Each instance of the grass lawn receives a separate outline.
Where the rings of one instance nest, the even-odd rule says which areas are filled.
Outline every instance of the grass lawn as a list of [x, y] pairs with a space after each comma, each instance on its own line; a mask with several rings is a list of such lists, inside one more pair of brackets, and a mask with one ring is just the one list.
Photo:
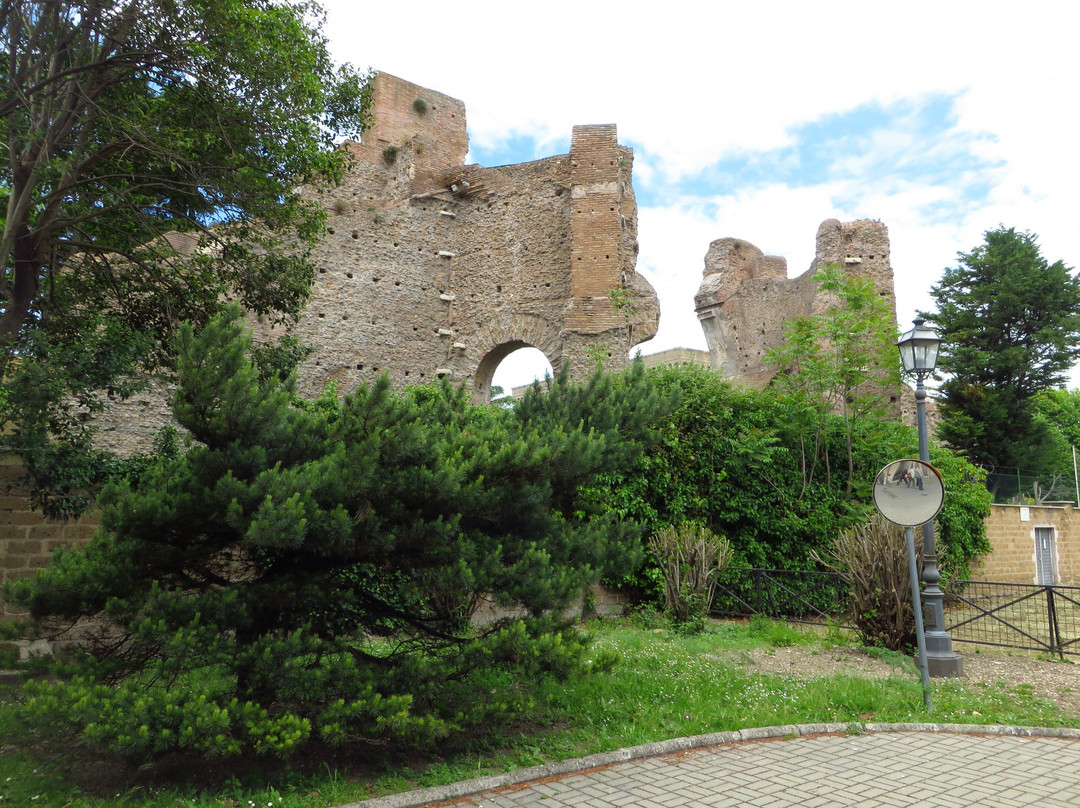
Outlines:
[[595, 647], [617, 649], [623, 660], [612, 671], [565, 682], [541, 682], [531, 687], [535, 708], [529, 719], [439, 744], [438, 750], [402, 750], [374, 746], [344, 750], [314, 750], [285, 767], [272, 761], [164, 759], [154, 770], [127, 769], [117, 761], [32, 740], [16, 722], [11, 704], [0, 704], [0, 807], [20, 805], [84, 808], [109, 806], [262, 808], [331, 806], [413, 788], [441, 784], [531, 765], [675, 737], [751, 727], [820, 722], [923, 722], [1073, 726], [1079, 723], [1023, 687], [981, 686], [955, 680], [934, 681], [934, 714], [925, 713], [918, 674], [910, 659], [877, 652], [896, 665], [888, 679], [841, 675], [812, 679], [763, 673], [731, 661], [742, 652], [804, 643], [813, 650], [849, 641], [835, 633], [824, 637], [767, 621], [710, 623], [704, 635], [682, 636], [655, 619], [594, 622]]

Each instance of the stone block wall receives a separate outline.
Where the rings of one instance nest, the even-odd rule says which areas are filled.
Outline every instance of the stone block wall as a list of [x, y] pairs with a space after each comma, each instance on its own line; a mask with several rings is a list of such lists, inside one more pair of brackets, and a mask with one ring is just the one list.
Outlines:
[[1034, 584], [1038, 582], [1036, 567], [1036, 528], [1052, 528], [1052, 552], [1055, 583], [1065, 585], [1080, 585], [1080, 521], [1071, 503], [1038, 506], [993, 505], [991, 514], [986, 521], [988, 539], [992, 548], [991, 552], [977, 561], [972, 570], [972, 579], [999, 582]]
[[[53, 552], [60, 546], [85, 544], [92, 536], [98, 525], [98, 514], [89, 514], [79, 519], [62, 522], [45, 518], [41, 513], [31, 510], [28, 492], [18, 481], [24, 470], [18, 457], [0, 454], [0, 583], [31, 575], [36, 570], [46, 566]], [[9, 603], [0, 601], [0, 621], [24, 616], [24, 612]]]

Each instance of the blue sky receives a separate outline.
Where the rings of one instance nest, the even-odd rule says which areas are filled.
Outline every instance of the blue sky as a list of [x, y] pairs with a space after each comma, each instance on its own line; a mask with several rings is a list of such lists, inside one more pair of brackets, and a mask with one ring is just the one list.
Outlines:
[[[825, 219], [878, 218], [889, 227], [900, 325], [905, 328], [918, 309], [933, 308], [929, 290], [960, 252], [978, 245], [984, 232], [1001, 224], [1038, 233], [1045, 258], [1080, 265], [1080, 169], [1075, 142], [1080, 76], [1073, 54], [1079, 12], [1066, 2], [864, 2], [709, 3], [678, 1], [637, 6], [562, 0], [529, 5], [463, 0], [455, 4], [417, 0], [403, 8], [327, 0], [327, 30], [336, 59], [383, 70], [460, 99], [466, 103], [472, 162], [499, 166], [567, 152], [573, 124], [617, 123], [620, 141], [635, 151], [634, 184], [639, 210], [639, 270], [656, 288], [661, 300], [660, 332], [642, 351], [705, 346], [692, 306], [710, 241], [734, 236], [787, 259], [791, 276], [809, 268], [817, 226]], [[522, 384], [545, 364], [518, 360], [501, 369], [496, 383]]]

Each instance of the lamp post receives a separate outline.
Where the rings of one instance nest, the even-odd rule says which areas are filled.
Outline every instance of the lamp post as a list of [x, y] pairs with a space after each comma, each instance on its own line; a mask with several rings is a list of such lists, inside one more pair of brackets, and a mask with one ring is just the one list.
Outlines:
[[[953, 651], [951, 639], [945, 630], [943, 606], [943, 593], [939, 586], [940, 576], [934, 536], [934, 521], [930, 520], [923, 525], [923, 596], [927, 661], [930, 677], [957, 677], [963, 675], [963, 659]], [[915, 327], [901, 336], [897, 343], [905, 372], [916, 375], [915, 391], [920, 461], [929, 462], [926, 410], [926, 391], [923, 382], [935, 369], [941, 340], [931, 328], [924, 326], [924, 320], [916, 318], [914, 322]]]

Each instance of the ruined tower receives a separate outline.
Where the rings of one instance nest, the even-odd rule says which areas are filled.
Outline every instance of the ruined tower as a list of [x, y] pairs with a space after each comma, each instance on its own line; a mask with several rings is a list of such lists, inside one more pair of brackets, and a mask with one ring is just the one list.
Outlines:
[[852, 273], [871, 278], [879, 294], [889, 299], [895, 321], [895, 304], [888, 232], [885, 225], [878, 221], [862, 220], [844, 223], [832, 219], [822, 222], [817, 231], [815, 257], [809, 269], [797, 278], [787, 278], [787, 261], [781, 257], [764, 255], [757, 247], [742, 240], [726, 238], [713, 241], [705, 258], [704, 278], [695, 298], [695, 307], [705, 335], [714, 368], [730, 378], [761, 389], [776, 375], [777, 367], [763, 363], [767, 351], [784, 343], [783, 325], [788, 319], [823, 312], [832, 302], [827, 295], [820, 293], [812, 276], [823, 266], [835, 264]]

